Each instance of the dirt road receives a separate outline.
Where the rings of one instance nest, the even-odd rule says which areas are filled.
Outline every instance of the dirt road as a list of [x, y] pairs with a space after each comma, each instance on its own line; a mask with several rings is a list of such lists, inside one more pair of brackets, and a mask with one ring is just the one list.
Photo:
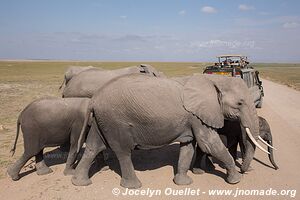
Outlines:
[[[133, 158], [137, 174], [144, 186], [135, 193], [144, 193], [144, 195], [133, 196], [120, 194], [116, 196], [112, 194], [112, 190], [116, 193], [120, 192], [123, 193], [127, 191], [119, 186], [120, 176], [119, 167], [117, 161], [114, 157], [109, 160], [110, 170], [95, 173], [92, 177], [93, 184], [86, 187], [77, 187], [72, 185], [70, 181], [71, 177], [65, 177], [62, 172], [65, 165], [58, 160], [54, 161], [47, 158], [47, 162], [54, 171], [51, 175], [39, 176], [33, 170], [29, 168], [25, 171], [25, 175], [19, 181], [14, 182], [7, 178], [0, 180], [0, 198], [3, 199], [142, 199], [231, 199], [238, 188], [239, 190], [264, 190], [268, 194], [273, 190], [277, 190], [279, 195], [272, 196], [268, 195], [262, 196], [240, 196], [235, 199], [291, 199], [300, 199], [300, 195], [292, 191], [289, 192], [285, 190], [296, 190], [300, 193], [300, 161], [299, 157], [300, 149], [300, 93], [288, 87], [264, 80], [265, 96], [263, 108], [258, 111], [260, 115], [266, 118], [270, 123], [274, 139], [274, 146], [278, 149], [275, 153], [275, 157], [280, 169], [276, 171], [270, 167], [270, 163], [266, 154], [258, 150], [256, 152], [255, 159], [251, 164], [254, 170], [243, 175], [242, 181], [236, 185], [229, 185], [224, 181], [225, 171], [216, 164], [216, 171], [209, 174], [199, 175], [189, 174], [194, 181], [192, 185], [188, 186], [178, 186], [173, 183], [172, 179], [178, 156], [178, 145], [171, 145], [158, 150], [146, 151], [135, 151]], [[216, 189], [226, 189], [233, 190], [231, 196], [210, 196], [209, 193]], [[167, 195], [171, 192], [180, 192], [177, 190], [184, 190], [184, 195]], [[196, 194], [198, 191], [199, 196], [193, 195], [189, 189], [195, 189]], [[151, 195], [150, 189], [154, 194], [152, 198], [148, 197]], [[244, 191], [248, 195], [250, 191]]]

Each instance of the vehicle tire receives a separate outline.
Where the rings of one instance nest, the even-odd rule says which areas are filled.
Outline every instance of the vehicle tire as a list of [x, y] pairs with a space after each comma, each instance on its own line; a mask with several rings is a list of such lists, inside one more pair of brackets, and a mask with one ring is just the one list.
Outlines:
[[261, 96], [261, 98], [256, 106], [256, 108], [262, 108], [263, 98]]

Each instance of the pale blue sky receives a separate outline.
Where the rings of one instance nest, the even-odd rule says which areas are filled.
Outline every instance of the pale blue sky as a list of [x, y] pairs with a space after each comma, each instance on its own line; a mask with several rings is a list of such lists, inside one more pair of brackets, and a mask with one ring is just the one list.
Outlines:
[[253, 62], [300, 62], [300, 1], [296, 0], [196, 0], [49, 0], [0, 0], [0, 59], [25, 59], [102, 60], [163, 61], [213, 61], [218, 54], [239, 53], [248, 55]]

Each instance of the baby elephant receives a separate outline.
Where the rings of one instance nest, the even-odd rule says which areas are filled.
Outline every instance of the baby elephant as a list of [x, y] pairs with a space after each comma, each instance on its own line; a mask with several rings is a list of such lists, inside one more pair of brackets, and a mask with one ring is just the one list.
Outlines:
[[20, 159], [16, 161], [13, 165], [9, 167], [8, 172], [9, 176], [14, 180], [18, 180], [20, 170], [31, 157], [35, 156], [36, 160], [36, 166], [37, 174], [40, 175], [51, 173], [52, 171], [45, 163], [43, 157], [43, 149], [46, 147], [54, 147], [70, 142], [70, 148], [64, 172], [65, 175], [69, 175], [74, 172], [73, 165], [76, 159], [77, 154], [76, 149], [77, 151], [78, 140], [87, 110], [89, 102], [89, 98], [68, 98], [64, 99], [60, 98], [48, 97], [36, 100], [29, 104], [20, 114], [18, 118], [16, 138], [13, 147], [11, 151], [13, 156], [15, 150], [20, 128], [22, 129], [24, 141], [24, 152]]

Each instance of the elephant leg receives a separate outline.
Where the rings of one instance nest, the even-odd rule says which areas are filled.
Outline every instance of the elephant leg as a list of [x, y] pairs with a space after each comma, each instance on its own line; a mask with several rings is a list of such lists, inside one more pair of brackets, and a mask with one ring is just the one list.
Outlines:
[[240, 142], [239, 145], [241, 153], [242, 160], [244, 160], [245, 156], [245, 146], [243, 142]]
[[[243, 141], [241, 140], [243, 139], [241, 139], [238, 144], [240, 148], [242, 160], [243, 162], [245, 158], [245, 149], [246, 149]], [[248, 172], [253, 170], [254, 169], [250, 166], [249, 165], [247, 172], [248, 170]]]
[[120, 184], [123, 187], [132, 189], [136, 189], [141, 187], [142, 185], [135, 173], [133, 165], [131, 158], [131, 150], [127, 150], [129, 151], [117, 151], [115, 152], [120, 164], [120, 165], [122, 176]]
[[208, 154], [205, 154], [204, 159], [203, 157], [204, 162], [203, 160], [205, 167], [203, 168], [207, 171], [213, 171], [215, 168], [214, 164], [212, 163], [211, 159], [210, 159]]
[[92, 163], [97, 155], [99, 153], [105, 149], [106, 148], [101, 138], [96, 131], [91, 131], [94, 129], [90, 129], [86, 142], [86, 147], [83, 155], [78, 165], [75, 170], [74, 176], [72, 178], [72, 183], [75, 185], [80, 186], [84, 186], [88, 185], [92, 183], [88, 175], [90, 167], [91, 167]]
[[201, 123], [199, 128], [199, 120], [198, 122], [197, 120], [198, 126], [193, 126], [193, 131], [197, 141], [202, 151], [211, 155], [223, 163], [227, 171], [227, 176], [226, 181], [229, 183], [233, 184], [238, 183], [241, 179], [241, 174], [237, 171], [235, 167], [235, 163], [232, 157], [223, 143], [220, 138], [216, 131], [202, 124]]
[[75, 142], [70, 145], [70, 149], [66, 163], [66, 166], [64, 171], [64, 175], [73, 175], [75, 171], [75, 168], [74, 170], [73, 166], [76, 160], [77, 154], [77, 146], [76, 142]]
[[43, 149], [35, 156], [36, 160], [36, 170], [38, 175], [45, 175], [53, 172], [52, 169], [51, 169], [45, 164], [44, 159], [43, 153]]
[[21, 169], [32, 156], [33, 155], [28, 155], [25, 153], [24, 153], [19, 160], [16, 161], [13, 165], [8, 168], [7, 172], [8, 174], [14, 181], [19, 180], [20, 176], [19, 178], [19, 173]]
[[201, 174], [205, 173], [205, 169], [203, 167], [201, 163], [202, 163], [202, 161], [206, 155], [203, 151], [202, 152], [198, 145], [197, 144], [195, 154], [195, 160], [192, 167], [192, 172], [195, 174]]
[[177, 173], [175, 176], [173, 180], [175, 184], [180, 185], [188, 185], [192, 183], [193, 181], [187, 174], [189, 168], [190, 168], [194, 153], [195, 150], [194, 147], [195, 146], [193, 142], [188, 142], [190, 143], [180, 143], [180, 150], [178, 164], [178, 168]]
[[97, 167], [101, 168], [100, 172], [101, 172], [105, 171], [109, 169], [109, 166], [107, 160], [108, 162], [108, 153], [104, 151], [101, 152], [97, 155], [95, 159], [95, 163]]
[[74, 176], [72, 178], [72, 182], [74, 185], [81, 186], [86, 186], [91, 184], [92, 182], [89, 177], [88, 173], [94, 159], [101, 150], [105, 150], [103, 149], [92, 149], [88, 147], [87, 146], [82, 157], [78, 165], [75, 170]]
[[[209, 158], [209, 155], [203, 152], [197, 144], [196, 151], [196, 157], [194, 163], [192, 167], [192, 172], [195, 174], [202, 174], [206, 172], [204, 171], [213, 171], [215, 168], [213, 164]], [[204, 166], [202, 165], [203, 163], [204, 165]]]
[[235, 161], [236, 159], [237, 161], [237, 151], [238, 143], [236, 143], [234, 144], [228, 148], [229, 152]]

